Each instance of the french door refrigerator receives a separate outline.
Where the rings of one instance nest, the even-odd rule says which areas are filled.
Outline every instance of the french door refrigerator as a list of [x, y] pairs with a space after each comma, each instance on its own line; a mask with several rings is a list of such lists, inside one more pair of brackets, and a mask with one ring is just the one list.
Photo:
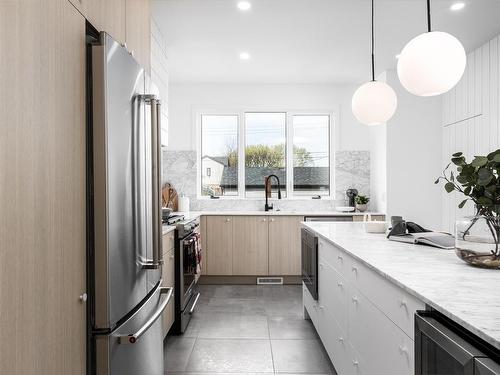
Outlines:
[[88, 167], [89, 189], [89, 261], [88, 270], [90, 291], [89, 318], [89, 352], [91, 373], [99, 375], [163, 375], [163, 357], [162, 314], [172, 295], [172, 289], [161, 287], [161, 189], [160, 102], [156, 90], [144, 70], [123, 46], [102, 31], [97, 40], [87, 46], [87, 61], [91, 66], [88, 79], [89, 131]]

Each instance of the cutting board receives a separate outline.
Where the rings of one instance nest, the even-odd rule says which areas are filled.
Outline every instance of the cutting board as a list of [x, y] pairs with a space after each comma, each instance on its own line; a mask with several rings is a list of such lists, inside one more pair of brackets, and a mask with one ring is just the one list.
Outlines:
[[164, 207], [171, 208], [174, 212], [179, 210], [178, 209], [178, 195], [176, 191], [172, 186], [170, 183], [166, 183], [162, 189], [162, 207]]

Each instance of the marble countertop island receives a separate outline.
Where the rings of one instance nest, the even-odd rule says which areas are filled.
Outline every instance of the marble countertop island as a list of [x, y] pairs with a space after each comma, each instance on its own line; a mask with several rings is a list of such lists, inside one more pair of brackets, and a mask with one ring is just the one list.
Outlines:
[[343, 223], [305, 222], [304, 226], [326, 240], [334, 244], [376, 272], [483, 339], [500, 350], [500, 271], [483, 269], [472, 267], [457, 258], [453, 250], [444, 250], [427, 246], [406, 244], [387, 240], [384, 234], [366, 234], [363, 223]]

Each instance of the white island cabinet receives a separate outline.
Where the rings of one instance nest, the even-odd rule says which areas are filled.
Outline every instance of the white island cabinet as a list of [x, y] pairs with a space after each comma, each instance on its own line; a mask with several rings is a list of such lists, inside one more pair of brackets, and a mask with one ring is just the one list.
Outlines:
[[318, 300], [314, 301], [307, 288], [303, 286], [303, 298], [306, 317], [310, 317], [339, 375], [355, 374], [384, 375], [388, 374], [409, 375], [414, 373], [414, 343], [413, 320], [415, 311], [425, 309], [425, 304], [379, 275], [336, 246], [320, 238], [318, 253]]

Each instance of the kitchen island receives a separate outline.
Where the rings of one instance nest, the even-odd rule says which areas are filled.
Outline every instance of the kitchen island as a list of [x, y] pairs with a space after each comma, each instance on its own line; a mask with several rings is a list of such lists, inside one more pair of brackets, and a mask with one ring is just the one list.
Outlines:
[[340, 374], [385, 373], [414, 374], [414, 343], [417, 339], [415, 333], [414, 316], [416, 311], [433, 309], [476, 336], [497, 353], [500, 348], [500, 292], [497, 287], [500, 283], [500, 272], [472, 267], [459, 260], [452, 250], [445, 250], [419, 245], [412, 245], [387, 240], [384, 234], [366, 234], [363, 223], [303, 223], [304, 228], [318, 237], [318, 301], [314, 300], [308, 289], [304, 285], [304, 300], [305, 316], [312, 320], [331, 358]]

